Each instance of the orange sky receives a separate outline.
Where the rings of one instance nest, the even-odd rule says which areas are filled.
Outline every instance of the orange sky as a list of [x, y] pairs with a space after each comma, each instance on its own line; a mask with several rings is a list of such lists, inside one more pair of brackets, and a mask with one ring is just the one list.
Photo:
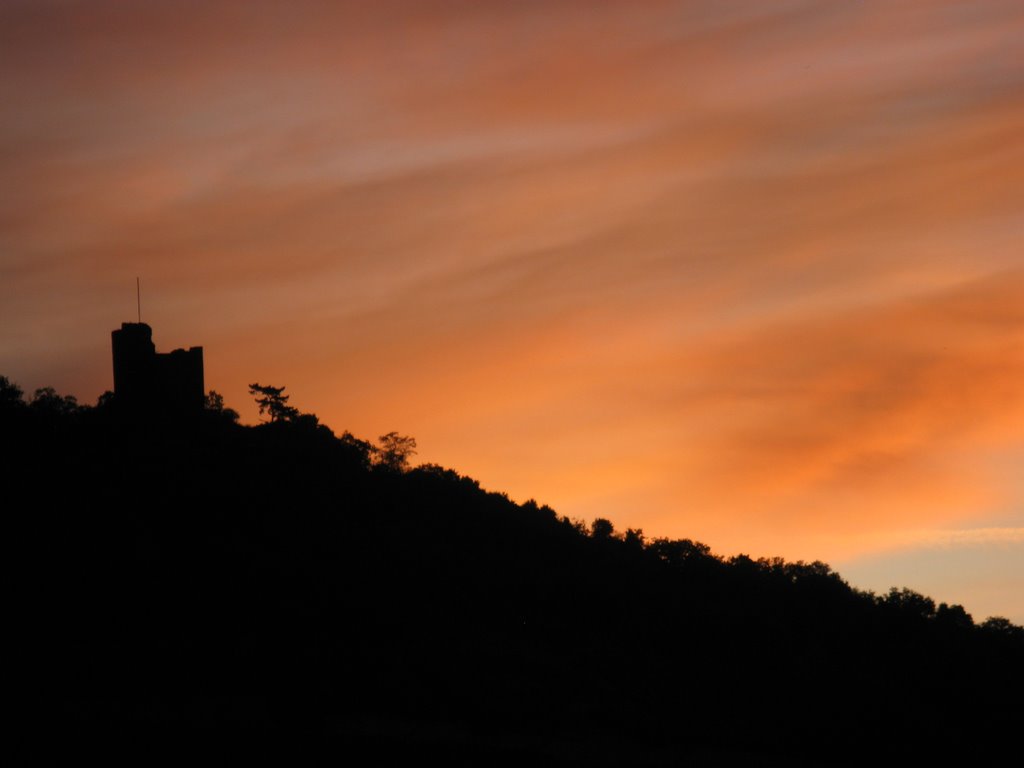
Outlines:
[[419, 439], [420, 459], [448, 465], [520, 500], [534, 497], [575, 518], [605, 517], [649, 534], [696, 537], [720, 552], [827, 560], [862, 587], [905, 585], [963, 604], [979, 618], [996, 612], [1024, 622], [1024, 6], [1019, 0], [659, 2], [60, 2], [14, 0], [0, 6], [0, 369], [28, 390], [49, 385], [89, 402], [110, 386], [109, 331], [135, 314], [134, 277], [143, 280], [143, 311], [160, 349], [203, 344], [208, 384], [254, 421], [247, 382], [286, 384], [296, 406], [365, 438], [396, 429]]

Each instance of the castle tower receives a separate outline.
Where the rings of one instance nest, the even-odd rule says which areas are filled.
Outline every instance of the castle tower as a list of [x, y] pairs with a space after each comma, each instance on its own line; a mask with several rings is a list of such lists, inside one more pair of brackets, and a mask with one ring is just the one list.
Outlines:
[[204, 405], [205, 396], [202, 347], [175, 350], [169, 353], [157, 353], [152, 338], [152, 330], [149, 324], [141, 323], [122, 323], [121, 329], [112, 331], [112, 348], [115, 402], [121, 408], [139, 413], [177, 415], [201, 411]]

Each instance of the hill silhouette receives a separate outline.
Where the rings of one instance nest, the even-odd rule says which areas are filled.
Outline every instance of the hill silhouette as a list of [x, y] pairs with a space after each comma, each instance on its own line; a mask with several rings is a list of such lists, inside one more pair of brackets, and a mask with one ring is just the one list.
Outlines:
[[698, 541], [645, 538], [640, 531], [617, 532], [608, 520], [576, 522], [532, 501], [519, 504], [439, 465], [408, 467], [415, 441], [393, 432], [376, 444], [333, 431], [281, 400], [284, 389], [253, 384], [273, 421], [245, 427], [215, 392], [195, 418], [138, 420], [107, 394], [92, 408], [45, 389], [26, 402], [17, 386], [0, 377], [0, 428], [14, 640], [13, 689], [24, 724], [15, 748], [22, 757], [66, 747], [152, 755], [218, 744], [236, 756], [244, 750], [329, 748], [340, 757], [373, 754], [375, 761], [441, 759], [456, 763], [588, 765], [855, 764], [880, 756], [911, 760], [965, 755], [978, 765], [1014, 748], [1024, 716], [1024, 630], [998, 617], [978, 624], [964, 611], [902, 588], [879, 596], [853, 589], [825, 564], [716, 556]]

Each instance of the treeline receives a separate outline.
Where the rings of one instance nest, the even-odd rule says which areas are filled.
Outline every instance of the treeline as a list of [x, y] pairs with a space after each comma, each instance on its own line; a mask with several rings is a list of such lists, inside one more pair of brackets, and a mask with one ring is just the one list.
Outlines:
[[244, 427], [214, 392], [196, 419], [141, 419], [120, 412], [110, 395], [89, 408], [47, 389], [27, 398], [8, 380], [0, 378], [0, 420], [8, 513], [21, 693], [30, 719], [86, 741], [133, 746], [227, 738], [250, 745], [271, 740], [325, 742], [346, 755], [368, 750], [393, 758], [439, 757], [461, 761], [665, 765], [768, 758], [817, 764], [857, 762], [883, 751], [908, 758], [956, 754], [993, 757], [1009, 744], [1024, 716], [1018, 692], [1024, 680], [1024, 630], [999, 617], [976, 624], [966, 611], [901, 588], [879, 596], [852, 588], [825, 564], [717, 556], [697, 541], [646, 538], [641, 530], [616, 531], [610, 520], [574, 521], [532, 501], [518, 504], [436, 464], [410, 467], [416, 441], [394, 432], [372, 441], [339, 435], [286, 403], [283, 388], [251, 385], [270, 422]]

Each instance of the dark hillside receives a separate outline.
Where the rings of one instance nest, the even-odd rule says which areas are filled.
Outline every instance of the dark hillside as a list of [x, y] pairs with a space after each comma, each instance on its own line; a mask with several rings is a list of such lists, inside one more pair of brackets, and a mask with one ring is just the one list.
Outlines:
[[382, 759], [439, 757], [464, 763], [681, 765], [778, 760], [780, 765], [857, 762], [883, 755], [918, 759], [960, 754], [982, 763], [1016, 744], [1024, 718], [1024, 630], [997, 619], [977, 626], [965, 612], [905, 590], [877, 596], [853, 590], [824, 564], [718, 557], [690, 540], [648, 540], [635, 530], [618, 535], [606, 520], [584, 527], [532, 502], [519, 505], [450, 470], [430, 465], [409, 470], [367, 442], [335, 435], [306, 414], [248, 428], [215, 409], [194, 420], [140, 422], [120, 417], [111, 402], [87, 409], [54, 395], [27, 403], [8, 393], [0, 398], [6, 559], [13, 609], [13, 677], [25, 724], [17, 747], [24, 756], [75, 745], [155, 753], [213, 742], [239, 749], [330, 747], [342, 758], [370, 750]]

